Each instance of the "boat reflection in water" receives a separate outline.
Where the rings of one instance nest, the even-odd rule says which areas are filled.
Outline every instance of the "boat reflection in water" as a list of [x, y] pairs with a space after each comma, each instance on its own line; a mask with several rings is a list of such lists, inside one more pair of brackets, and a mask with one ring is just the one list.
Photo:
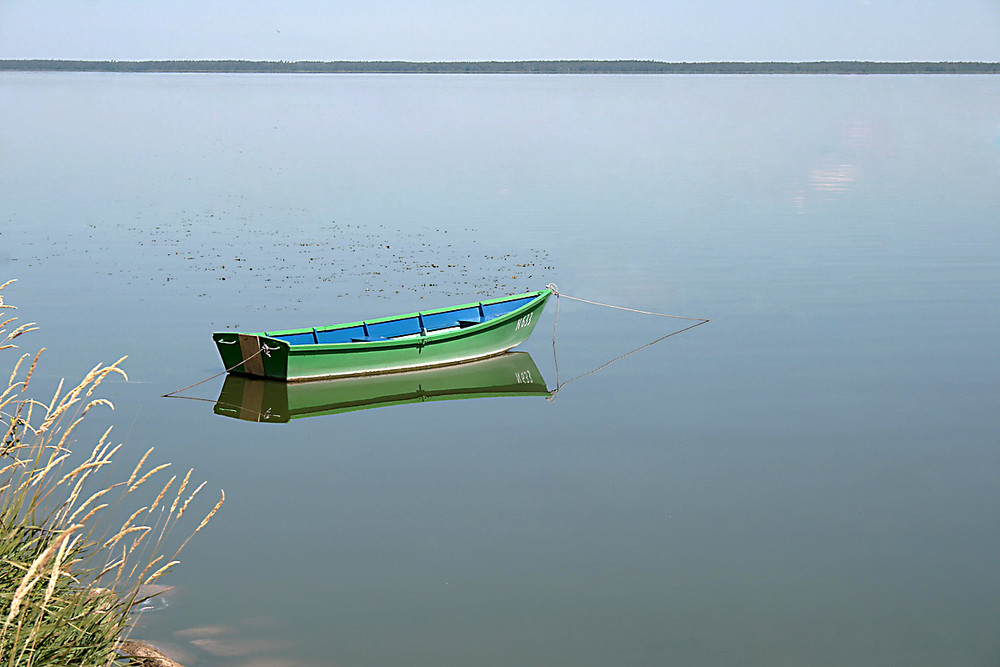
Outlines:
[[231, 374], [227, 376], [214, 410], [216, 414], [256, 422], [283, 422], [302, 417], [335, 414], [371, 408], [422, 402], [476, 398], [524, 396], [550, 396], [544, 380], [529, 354], [525, 352], [508, 352], [490, 358], [442, 367], [403, 372], [293, 383], [255, 378]]

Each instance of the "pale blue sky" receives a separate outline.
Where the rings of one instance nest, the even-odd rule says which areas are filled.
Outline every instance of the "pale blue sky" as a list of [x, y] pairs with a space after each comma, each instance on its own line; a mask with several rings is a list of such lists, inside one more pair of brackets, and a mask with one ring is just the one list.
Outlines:
[[742, 60], [1000, 60], [1000, 0], [585, 0], [431, 0], [427, 1], [379, 0], [0, 0], [0, 58], [120, 59], [395, 60], [645, 59], [673, 61]]

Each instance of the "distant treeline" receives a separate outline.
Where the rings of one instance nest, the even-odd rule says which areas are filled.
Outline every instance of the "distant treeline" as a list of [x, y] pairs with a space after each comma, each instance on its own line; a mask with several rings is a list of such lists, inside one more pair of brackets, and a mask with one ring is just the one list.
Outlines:
[[595, 60], [457, 62], [353, 61], [263, 61], [228, 60], [104, 61], [53, 60], [0, 60], [0, 71], [130, 72], [191, 73], [387, 73], [526, 74], [849, 74], [1000, 74], [1000, 62], [873, 62], [851, 61], [790, 62], [670, 62], [627, 60], [605, 61]]

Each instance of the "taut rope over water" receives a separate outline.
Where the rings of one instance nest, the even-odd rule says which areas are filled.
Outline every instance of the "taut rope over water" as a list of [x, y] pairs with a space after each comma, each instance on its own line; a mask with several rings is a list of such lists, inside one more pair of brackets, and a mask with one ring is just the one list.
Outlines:
[[696, 321], [702, 324], [710, 321], [709, 319], [677, 316], [642, 310], [593, 301], [560, 293], [557, 287], [554, 283], [550, 283], [545, 287], [551, 290], [557, 297], [557, 304], [559, 298], [564, 298], [600, 306], [637, 313], [668, 318]]
[[269, 357], [271, 351], [280, 349], [276, 347], [272, 348], [262, 343], [258, 351], [246, 358], [219, 373], [205, 379], [182, 388], [162, 395], [161, 397], [167, 397], [190, 398], [186, 397], [176, 396], [178, 394], [230, 372], [237, 367], [256, 357], [262, 353]]
[[[660, 313], [593, 301], [560, 293], [555, 283], [550, 283], [545, 287], [551, 290], [557, 297], [556, 313], [553, 326], [552, 342], [554, 363], [556, 374], [556, 387], [551, 392], [548, 400], [554, 400], [562, 387], [570, 383], [597, 372], [617, 361], [649, 347], [665, 339], [702, 325], [710, 321], [706, 318], [685, 317]], [[560, 383], [558, 363], [556, 353], [556, 331], [559, 317], [561, 297], [594, 305], [642, 314], [667, 318], [694, 321], [695, 323], [677, 331], [667, 334], [640, 347], [623, 354], [587, 372]]]

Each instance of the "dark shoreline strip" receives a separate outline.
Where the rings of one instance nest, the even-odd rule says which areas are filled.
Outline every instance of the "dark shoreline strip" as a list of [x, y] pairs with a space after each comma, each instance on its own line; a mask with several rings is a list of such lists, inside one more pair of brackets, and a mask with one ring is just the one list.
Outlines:
[[856, 61], [778, 62], [671, 62], [628, 60], [604, 61], [596, 60], [523, 61], [443, 62], [369, 61], [293, 61], [194, 60], [130, 61], [36, 60], [0, 60], [0, 71], [159, 73], [343, 73], [526, 74], [896, 74], [1000, 74], [1000, 62], [878, 62]]

